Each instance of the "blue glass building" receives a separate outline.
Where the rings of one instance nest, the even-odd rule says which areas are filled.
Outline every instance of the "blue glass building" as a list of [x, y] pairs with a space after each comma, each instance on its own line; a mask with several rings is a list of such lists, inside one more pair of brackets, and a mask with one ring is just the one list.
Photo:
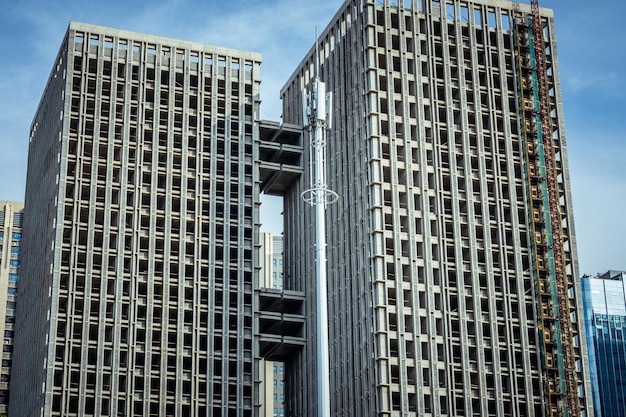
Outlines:
[[594, 399], [594, 406], [597, 417], [622, 417], [626, 415], [626, 290], [625, 271], [610, 271], [596, 277], [584, 277], [581, 281], [583, 292], [583, 301], [587, 339], [591, 382]]

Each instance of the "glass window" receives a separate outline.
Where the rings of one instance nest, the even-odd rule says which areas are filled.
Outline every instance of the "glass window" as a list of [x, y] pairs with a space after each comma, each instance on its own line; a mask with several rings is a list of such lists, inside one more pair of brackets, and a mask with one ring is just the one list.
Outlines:
[[21, 252], [21, 247], [19, 246], [12, 246], [11, 251], [11, 253], [16, 254], [22, 253]]
[[17, 294], [17, 288], [9, 288], [8, 291], [8, 295], [12, 296], [10, 295], [16, 296]]
[[9, 282], [18, 282], [19, 280], [19, 274], [10, 273], [9, 276]]
[[7, 309], [11, 309], [14, 310], [16, 306], [16, 303], [14, 302], [7, 302]]
[[19, 266], [19, 260], [11, 260], [10, 263], [10, 267], [13, 268], [18, 268]]
[[12, 239], [15, 240], [21, 240], [22, 236], [22, 233], [20, 232], [14, 232], [13, 235]]

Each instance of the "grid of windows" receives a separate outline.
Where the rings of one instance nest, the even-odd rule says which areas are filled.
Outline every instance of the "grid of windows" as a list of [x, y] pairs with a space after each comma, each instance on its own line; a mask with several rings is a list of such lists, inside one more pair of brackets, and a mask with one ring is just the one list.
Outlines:
[[69, 82], [64, 96], [69, 110], [63, 121], [58, 226], [53, 290], [56, 296], [52, 308], [51, 351], [45, 415], [125, 414], [130, 415], [253, 415], [253, 341], [252, 328], [253, 250], [258, 194], [253, 161], [255, 143], [253, 123], [258, 109], [258, 69], [261, 58], [256, 54], [72, 23], [64, 46], [69, 54], [55, 76], [63, 74]]
[[[511, 3], [471, 1], [383, 1], [347, 2], [319, 39], [320, 77], [335, 95], [334, 126], [329, 143], [329, 186], [342, 197], [328, 209], [329, 239], [329, 295], [332, 409], [361, 416], [377, 407], [381, 415], [543, 415], [540, 355], [534, 317], [532, 266], [524, 174], [523, 146], [517, 104], [514, 39], [512, 25], [515, 9]], [[306, 255], [313, 245], [301, 245], [302, 235], [308, 235], [311, 213], [300, 200], [298, 190], [286, 197], [286, 220], [295, 227], [285, 232], [286, 277], [307, 275], [309, 288], [313, 288], [313, 267]], [[285, 121], [300, 120], [300, 92], [314, 78], [315, 59], [311, 54], [283, 89]], [[310, 391], [294, 401], [294, 409], [312, 407]], [[301, 357], [300, 371], [315, 376], [314, 362]], [[564, 202], [564, 228], [572, 216]], [[551, 93], [556, 98], [553, 67]], [[292, 380], [294, 390], [308, 391]], [[379, 401], [370, 403], [373, 390]], [[285, 286], [303, 285], [287, 280]], [[545, 22], [552, 34], [551, 18]], [[308, 177], [299, 183], [305, 188]]]

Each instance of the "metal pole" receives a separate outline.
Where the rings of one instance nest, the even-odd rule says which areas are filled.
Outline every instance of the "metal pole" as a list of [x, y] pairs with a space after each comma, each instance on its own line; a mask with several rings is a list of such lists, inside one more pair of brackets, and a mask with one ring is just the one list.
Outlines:
[[328, 326], [328, 305], [326, 241], [325, 209], [327, 205], [337, 200], [337, 194], [327, 188], [325, 176], [325, 156], [327, 121], [330, 111], [330, 96], [325, 95], [325, 85], [317, 77], [314, 81], [311, 94], [303, 93], [303, 99], [304, 125], [310, 133], [310, 147], [311, 187], [302, 193], [302, 198], [308, 203], [314, 206], [315, 214], [316, 292], [317, 369], [318, 417], [330, 417], [330, 380]]
[[[330, 417], [330, 383], [328, 325], [328, 310], [327, 273], [325, 215], [325, 201], [322, 200], [322, 196], [319, 192], [315, 202], [316, 240], [316, 265], [317, 285], [316, 298], [317, 320], [317, 339], [318, 361], [317, 367], [318, 373], [318, 417]], [[322, 163], [316, 167], [316, 181], [323, 181], [324, 176]], [[323, 140], [325, 133], [318, 125], [315, 130], [316, 136], [322, 136], [318, 139]], [[316, 157], [319, 161], [323, 159], [322, 146], [317, 146], [317, 153]]]

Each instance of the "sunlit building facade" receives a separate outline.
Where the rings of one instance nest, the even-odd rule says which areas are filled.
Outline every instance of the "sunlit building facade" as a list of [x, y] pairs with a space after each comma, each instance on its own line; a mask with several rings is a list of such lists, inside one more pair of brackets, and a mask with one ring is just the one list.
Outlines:
[[3, 337], [2, 350], [2, 360], [0, 370], [0, 415], [7, 415], [12, 366], [15, 314], [20, 272], [22, 233], [23, 221], [23, 203], [4, 201], [0, 201], [0, 326], [0, 333]]

